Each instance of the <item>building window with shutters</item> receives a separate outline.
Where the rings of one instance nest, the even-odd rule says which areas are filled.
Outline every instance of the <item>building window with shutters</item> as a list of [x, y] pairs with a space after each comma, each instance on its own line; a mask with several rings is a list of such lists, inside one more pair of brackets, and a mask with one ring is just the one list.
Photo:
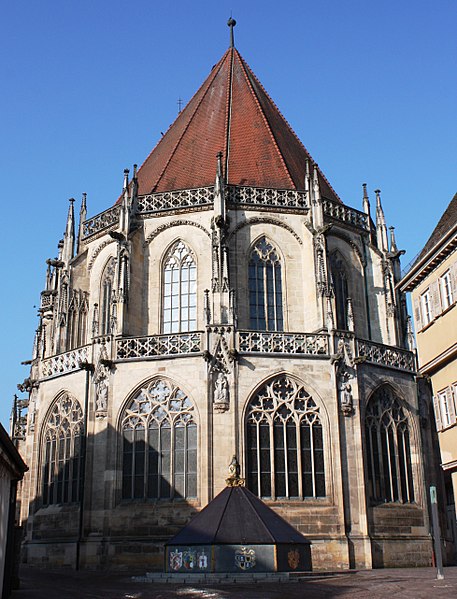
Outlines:
[[82, 461], [81, 442], [84, 433], [83, 414], [79, 402], [68, 394], [64, 393], [54, 403], [46, 420], [43, 431], [42, 462], [42, 499], [43, 505], [60, 504], [70, 503], [79, 501], [80, 493], [80, 482]]
[[282, 273], [281, 264], [278, 252], [267, 238], [261, 237], [256, 243], [250, 254], [249, 267], [249, 292], [250, 314], [250, 328], [255, 330], [282, 331], [284, 327], [283, 318], [283, 304]]
[[325, 497], [326, 491], [324, 460], [324, 437], [319, 407], [301, 384], [286, 375], [280, 375], [264, 385], [256, 394], [248, 406], [246, 428], [247, 472], [248, 488], [261, 498], [284, 498], [299, 499]]
[[453, 302], [451, 275], [448, 270], [444, 275], [440, 277], [440, 292], [442, 309], [444, 310], [451, 306]]
[[365, 418], [365, 425], [369, 490], [370, 497], [373, 503], [392, 502], [409, 503], [414, 502], [414, 489], [412, 472], [410, 438], [410, 429], [408, 421], [408, 414], [393, 391], [388, 385], [384, 385], [373, 394], [368, 403]]
[[433, 317], [432, 318], [431, 296], [430, 291], [428, 288], [421, 296], [420, 300], [421, 302], [421, 307], [422, 323], [424, 327], [431, 322]]
[[434, 407], [437, 430], [440, 431], [453, 425], [456, 423], [456, 403], [457, 383], [452, 386], [450, 386], [438, 392], [434, 399]]
[[196, 263], [192, 251], [185, 243], [179, 240], [170, 248], [164, 261], [162, 327], [164, 333], [178, 333], [195, 331], [197, 327], [197, 272]]
[[139, 500], [160, 499], [197, 498], [197, 427], [193, 403], [182, 390], [166, 379], [156, 379], [138, 392], [125, 408], [121, 420], [121, 428], [123, 441], [122, 452], [122, 498]]

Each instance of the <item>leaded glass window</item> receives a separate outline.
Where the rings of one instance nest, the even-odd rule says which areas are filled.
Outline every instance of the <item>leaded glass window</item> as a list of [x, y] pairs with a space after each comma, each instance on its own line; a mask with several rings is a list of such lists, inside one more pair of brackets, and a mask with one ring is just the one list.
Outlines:
[[195, 498], [197, 494], [197, 426], [195, 421], [193, 404], [183, 391], [167, 380], [158, 379], [152, 382], [133, 397], [125, 409], [122, 420], [123, 456], [122, 499], [158, 499]]
[[250, 329], [273, 331], [282, 331], [284, 327], [283, 322], [283, 298], [281, 264], [278, 252], [266, 238], [262, 237], [256, 243], [251, 253], [249, 263], [249, 286], [250, 308]]
[[349, 298], [347, 274], [344, 262], [337, 253], [336, 253], [331, 256], [330, 262], [331, 268], [331, 273], [336, 306], [336, 325], [339, 330], [346, 330], [348, 327], [347, 312], [348, 296]]
[[414, 491], [411, 460], [410, 436], [407, 413], [391, 388], [386, 385], [379, 388], [373, 395], [368, 404], [365, 420], [368, 468], [368, 477], [370, 489], [370, 496], [373, 502], [394, 502], [409, 503], [414, 502]]
[[323, 429], [318, 406], [302, 385], [286, 375], [281, 375], [264, 385], [250, 402], [247, 413], [247, 472], [248, 486], [252, 492], [263, 498], [295, 498], [324, 497], [326, 493], [324, 459]]
[[107, 335], [111, 333], [111, 315], [113, 294], [115, 275], [115, 260], [113, 256], [107, 263], [103, 272], [101, 283], [100, 298], [100, 334]]
[[163, 333], [176, 333], [194, 331], [197, 327], [197, 292], [196, 288], [197, 284], [196, 264], [191, 249], [179, 239], [170, 249], [165, 260], [164, 267], [163, 310]]
[[83, 415], [79, 402], [68, 394], [64, 394], [56, 400], [44, 425], [42, 456], [42, 500], [44, 505], [78, 502], [80, 495], [80, 483], [82, 460], [81, 443], [84, 432]]

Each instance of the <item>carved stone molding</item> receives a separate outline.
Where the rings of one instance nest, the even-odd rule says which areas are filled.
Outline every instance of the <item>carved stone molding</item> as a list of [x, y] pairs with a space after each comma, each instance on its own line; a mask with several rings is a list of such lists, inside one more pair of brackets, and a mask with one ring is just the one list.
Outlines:
[[252, 217], [240, 223], [230, 232], [228, 236], [228, 240], [235, 236], [242, 228], [255, 224], [271, 224], [283, 228], [292, 234], [299, 244], [303, 246], [303, 241], [295, 231], [286, 223], [278, 219], [270, 217]]
[[172, 227], [181, 226], [191, 226], [201, 229], [210, 239], [211, 235], [210, 232], [202, 225], [193, 221], [184, 219], [180, 219], [167, 223], [163, 224], [158, 227], [151, 232], [146, 239], [143, 245], [145, 247], [150, 244], [152, 240], [164, 231]]

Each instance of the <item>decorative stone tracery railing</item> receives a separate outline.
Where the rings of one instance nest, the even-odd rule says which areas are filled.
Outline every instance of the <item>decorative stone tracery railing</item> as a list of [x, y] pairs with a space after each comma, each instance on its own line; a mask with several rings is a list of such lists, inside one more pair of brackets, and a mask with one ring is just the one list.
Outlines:
[[233, 204], [256, 205], [260, 205], [272, 207], [291, 208], [308, 208], [308, 202], [307, 193], [303, 191], [273, 189], [267, 188], [246, 187], [236, 186], [228, 186], [226, 189], [226, 199]]
[[367, 362], [398, 369], [413, 372], [416, 370], [416, 362], [414, 353], [409, 351], [365, 340], [356, 339], [356, 354], [358, 358], [365, 358]]
[[138, 197], [137, 207], [140, 214], [151, 212], [159, 212], [167, 210], [175, 210], [185, 208], [191, 208], [195, 207], [208, 206], [212, 204], [214, 200], [214, 187], [204, 187], [201, 188], [178, 190], [147, 195]]
[[107, 210], [87, 220], [83, 224], [83, 238], [89, 237], [119, 222], [120, 209], [121, 209], [120, 205], [115, 205]]
[[369, 226], [369, 222], [368, 217], [365, 213], [349, 207], [341, 203], [327, 199], [323, 199], [323, 205], [324, 215], [333, 219], [355, 227], [362, 228], [368, 230]]
[[88, 362], [90, 353], [91, 345], [87, 345], [82, 347], [44, 359], [42, 363], [42, 378], [48, 378], [69, 373], [81, 369], [80, 363], [84, 362]]
[[299, 354], [317, 356], [329, 356], [329, 336], [324, 333], [315, 334], [301, 333], [269, 332], [241, 331], [238, 334], [238, 348], [239, 352], [266, 353]]
[[122, 360], [137, 359], [160, 356], [165, 356], [197, 353], [202, 351], [202, 332], [187, 333], [162, 335], [121, 339], [116, 341], [116, 360]]

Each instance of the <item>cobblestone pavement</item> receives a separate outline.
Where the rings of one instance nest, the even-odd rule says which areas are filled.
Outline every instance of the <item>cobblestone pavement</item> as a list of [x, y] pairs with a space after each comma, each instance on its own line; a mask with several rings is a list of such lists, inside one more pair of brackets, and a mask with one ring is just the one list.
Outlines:
[[124, 573], [77, 572], [70, 570], [44, 570], [27, 567], [21, 567], [21, 589], [12, 593], [12, 599], [73, 599], [77, 598], [98, 599], [300, 599], [346, 598], [357, 599], [367, 598], [372, 599], [430, 599], [457, 598], [457, 567], [444, 568], [445, 580], [436, 580], [436, 570], [429, 568], [407, 569], [387, 569], [344, 573], [320, 578], [316, 575], [288, 583], [268, 582], [207, 585], [199, 584], [156, 584], [133, 582], [131, 576]]

